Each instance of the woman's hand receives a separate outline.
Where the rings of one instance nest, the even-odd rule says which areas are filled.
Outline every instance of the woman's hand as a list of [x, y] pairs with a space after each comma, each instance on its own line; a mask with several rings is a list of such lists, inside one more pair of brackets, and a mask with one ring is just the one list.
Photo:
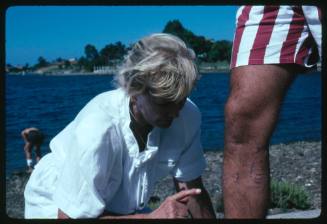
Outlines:
[[179, 192], [173, 195], [166, 198], [164, 202], [160, 205], [160, 207], [145, 217], [144, 218], [162, 219], [171, 218], [187, 218], [188, 216], [188, 209], [186, 204], [190, 195], [191, 196], [197, 195], [201, 193], [201, 189], [197, 189], [193, 188], [194, 189], [184, 190]]

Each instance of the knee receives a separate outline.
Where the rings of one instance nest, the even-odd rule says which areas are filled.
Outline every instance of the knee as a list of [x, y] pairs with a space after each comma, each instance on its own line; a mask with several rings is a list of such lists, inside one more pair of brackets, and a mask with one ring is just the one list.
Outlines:
[[238, 143], [246, 141], [250, 136], [250, 134], [253, 130], [253, 126], [255, 119], [257, 119], [257, 112], [254, 107], [250, 105], [250, 102], [242, 101], [232, 97], [227, 102], [225, 106], [224, 112], [225, 120], [225, 133], [228, 141], [238, 142]]
[[229, 124], [237, 123], [241, 122], [245, 122], [252, 119], [255, 119], [259, 111], [257, 110], [259, 109], [254, 103], [249, 100], [245, 100], [237, 97], [231, 96], [228, 100], [226, 104], [224, 109], [225, 119], [228, 125]]
[[253, 142], [254, 140], [260, 145], [266, 144], [272, 134], [277, 121], [278, 115], [278, 108], [266, 101], [265, 100], [252, 98], [235, 96], [231, 95], [226, 103], [224, 112], [225, 118], [225, 138], [227, 142], [243, 143], [246, 142]]

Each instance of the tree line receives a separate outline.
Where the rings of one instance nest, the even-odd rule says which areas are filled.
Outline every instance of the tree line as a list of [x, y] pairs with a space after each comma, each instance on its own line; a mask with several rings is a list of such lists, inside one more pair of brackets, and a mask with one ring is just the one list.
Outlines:
[[[191, 31], [183, 27], [183, 26], [179, 20], [172, 20], [166, 24], [162, 32], [165, 33], [169, 33], [179, 37], [191, 48], [195, 51], [198, 63], [204, 62], [213, 63], [220, 61], [224, 61], [228, 62], [230, 61], [232, 46], [232, 42], [227, 40], [222, 40], [216, 41], [208, 39], [203, 36], [196, 35]], [[99, 51], [97, 49], [93, 44], [87, 44], [84, 48], [84, 55], [79, 58], [77, 62], [79, 69], [87, 71], [93, 71], [94, 66], [114, 66], [121, 62], [127, 52], [131, 49], [132, 45], [126, 46], [119, 41], [117, 42], [108, 44]], [[39, 57], [37, 63], [30, 68], [27, 63], [24, 68], [38, 69], [52, 64], [43, 57]], [[55, 61], [60, 64], [61, 68], [67, 68], [71, 67], [70, 61], [59, 58]]]

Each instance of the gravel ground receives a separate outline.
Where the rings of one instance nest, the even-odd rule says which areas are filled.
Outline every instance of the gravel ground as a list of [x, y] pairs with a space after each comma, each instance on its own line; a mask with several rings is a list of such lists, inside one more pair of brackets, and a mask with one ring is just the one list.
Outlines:
[[[321, 209], [321, 142], [294, 142], [296, 143], [272, 145], [269, 150], [270, 158], [270, 163], [271, 177], [276, 180], [281, 181], [286, 181], [304, 187], [309, 196], [311, 205], [310, 209]], [[205, 155], [208, 165], [202, 177], [205, 186], [211, 198], [214, 208], [218, 213], [218, 217], [222, 217], [221, 210], [222, 187], [221, 182], [222, 172], [223, 152], [206, 152]], [[160, 203], [168, 196], [175, 193], [172, 178], [168, 177], [158, 183], [153, 195], [160, 198]], [[291, 212], [275, 208], [277, 209], [270, 209], [269, 214], [271, 215], [283, 212]]]
[[[270, 147], [270, 163], [271, 175], [273, 179], [294, 183], [305, 188], [309, 195], [311, 205], [310, 209], [321, 209], [321, 142], [294, 142], [296, 143], [274, 145]], [[202, 177], [205, 186], [211, 198], [215, 209], [220, 212], [222, 188], [221, 181], [223, 155], [222, 152], [206, 152], [205, 155], [208, 165]], [[18, 218], [23, 218], [24, 206], [24, 202], [23, 191], [26, 183], [30, 175], [24, 172], [16, 172], [6, 179], [6, 210], [9, 217]], [[168, 196], [175, 192], [172, 179], [169, 176], [158, 183], [153, 194], [161, 202]], [[272, 215], [277, 213], [286, 212], [279, 209], [273, 209], [268, 213]], [[222, 217], [222, 213], [218, 213], [218, 218]]]

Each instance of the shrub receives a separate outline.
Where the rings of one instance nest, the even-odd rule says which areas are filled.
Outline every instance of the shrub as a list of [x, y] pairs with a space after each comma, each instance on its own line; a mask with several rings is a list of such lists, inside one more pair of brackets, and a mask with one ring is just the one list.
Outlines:
[[[301, 187], [297, 185], [285, 181], [281, 182], [273, 179], [272, 178], [270, 187], [271, 191], [271, 197], [270, 208], [292, 209], [292, 208], [305, 210], [310, 208], [309, 197], [306, 191]], [[219, 194], [217, 199], [211, 199], [216, 201], [217, 203], [215, 207], [216, 212], [223, 212], [224, 206], [222, 194]], [[160, 199], [155, 197], [153, 199], [151, 196], [148, 206], [154, 210], [160, 206]]]
[[[305, 210], [310, 208], [309, 198], [307, 192], [301, 187], [297, 186], [297, 185], [286, 182], [280, 182], [272, 179], [270, 187], [271, 191], [271, 199], [270, 208], [292, 209], [292, 208]], [[218, 198], [216, 209], [217, 212], [223, 212], [224, 208], [223, 199], [221, 194]]]
[[271, 184], [271, 202], [270, 207], [273, 208], [292, 209], [290, 208], [302, 209], [306, 209], [310, 208], [309, 198], [307, 193], [303, 188], [291, 183], [285, 182], [280, 182], [272, 179]]
[[157, 209], [160, 205], [161, 204], [160, 202], [160, 198], [157, 196], [151, 196], [149, 200], [148, 207], [152, 210], [153, 210]]

